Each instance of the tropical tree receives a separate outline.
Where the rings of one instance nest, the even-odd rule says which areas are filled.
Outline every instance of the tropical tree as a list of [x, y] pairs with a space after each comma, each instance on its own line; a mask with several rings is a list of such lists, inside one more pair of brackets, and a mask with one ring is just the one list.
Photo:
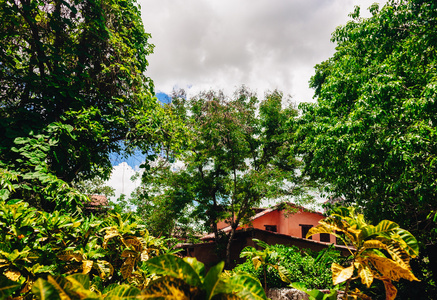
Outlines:
[[360, 297], [365, 299], [369, 298], [357, 289], [353, 291], [349, 289], [351, 280], [359, 278], [362, 284], [369, 288], [375, 279], [379, 279], [384, 283], [386, 294], [386, 299], [392, 299], [396, 298], [397, 290], [391, 281], [399, 281], [401, 278], [412, 281], [417, 279], [412, 272], [410, 265], [410, 259], [419, 255], [419, 248], [418, 243], [414, 236], [409, 232], [401, 228], [394, 222], [387, 220], [380, 221], [376, 226], [367, 223], [362, 214], [356, 214], [354, 207], [341, 207], [332, 211], [329, 217], [319, 221], [319, 225], [310, 229], [306, 237], [321, 233], [327, 233], [332, 234], [349, 246], [351, 252], [352, 258], [349, 266], [344, 267], [336, 263], [332, 263], [332, 277], [334, 285], [346, 282], [344, 299], [349, 299], [346, 297]]
[[305, 185], [295, 171], [299, 168], [300, 162], [294, 158], [290, 152], [289, 138], [293, 123], [288, 121], [297, 115], [297, 111], [285, 103], [282, 93], [276, 91], [265, 95], [265, 99], [261, 101], [251, 92], [243, 87], [231, 97], [227, 97], [222, 93], [213, 91], [202, 93], [190, 99], [186, 99], [183, 93], [175, 93], [171, 104], [173, 112], [184, 119], [190, 134], [190, 138], [178, 160], [172, 164], [166, 158], [145, 165], [142, 188], [144, 203], [153, 209], [147, 211], [142, 203], [138, 203], [139, 212], [148, 211], [151, 215], [160, 214], [159, 221], [168, 223], [181, 215], [191, 203], [191, 215], [204, 221], [209, 231], [214, 233], [216, 241], [220, 240], [220, 234], [216, 224], [220, 220], [226, 220], [231, 228], [226, 246], [226, 257], [229, 258], [231, 243], [235, 231], [240, 224], [247, 222], [253, 213], [252, 208], [260, 203], [263, 198], [301, 194]]
[[325, 182], [327, 191], [334, 197], [341, 196], [348, 203], [356, 203], [368, 219], [375, 222], [383, 218], [392, 220], [413, 233], [424, 247], [420, 254], [429, 262], [426, 272], [421, 277], [437, 282], [437, 240], [435, 234], [429, 234], [437, 225], [426, 217], [437, 208], [437, 168], [436, 159], [437, 139], [433, 138], [437, 134], [436, 77], [437, 52], [435, 48], [437, 37], [437, 9], [435, 1], [410, 0], [406, 1], [389, 1], [380, 9], [377, 4], [370, 6], [371, 18], [361, 18], [358, 6], [351, 15], [352, 19], [346, 25], [337, 27], [331, 39], [337, 44], [336, 51], [332, 57], [316, 66], [310, 85], [315, 89], [316, 104], [301, 104], [302, 113], [298, 144], [305, 164], [305, 174]]
[[[57, 145], [49, 147], [45, 161], [51, 173], [69, 184], [75, 178], [83, 179], [92, 178], [97, 175], [107, 179], [112, 169], [108, 154], [112, 152], [130, 151], [137, 146], [146, 151], [153, 147], [160, 147], [173, 137], [171, 115], [166, 113], [153, 94], [153, 83], [145, 74], [148, 63], [146, 57], [154, 48], [149, 42], [150, 35], [144, 31], [139, 10], [135, 0], [121, 1], [115, 0], [93, 1], [42, 1], [26, 0], [20, 1], [0, 0], [0, 133], [2, 137], [0, 144], [0, 165], [16, 165], [15, 169], [20, 169], [19, 156], [14, 150], [16, 139], [45, 134], [50, 139], [56, 135]], [[55, 133], [46, 129], [54, 124], [61, 125]], [[19, 189], [14, 192], [18, 198]]]

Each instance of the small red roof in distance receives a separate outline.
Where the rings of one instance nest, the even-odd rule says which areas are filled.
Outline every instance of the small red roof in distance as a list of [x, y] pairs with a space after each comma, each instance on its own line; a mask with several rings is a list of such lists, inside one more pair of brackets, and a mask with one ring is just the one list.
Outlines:
[[86, 203], [86, 206], [92, 207], [107, 206], [109, 205], [108, 199], [103, 195], [89, 195], [90, 201]]

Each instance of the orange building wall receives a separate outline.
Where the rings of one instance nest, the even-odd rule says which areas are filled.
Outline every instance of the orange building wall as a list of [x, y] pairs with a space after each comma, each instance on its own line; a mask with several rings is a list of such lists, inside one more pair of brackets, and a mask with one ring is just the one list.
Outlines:
[[[252, 225], [249, 226], [257, 229], [266, 230], [265, 225], [277, 225], [277, 233], [283, 234], [296, 237], [303, 238], [302, 233], [302, 225], [311, 225], [314, 227], [318, 225], [319, 220], [325, 218], [321, 214], [305, 211], [303, 209], [299, 209], [296, 213], [285, 215], [283, 210], [274, 210], [251, 221]], [[223, 221], [220, 221], [216, 224], [219, 230], [229, 226], [229, 224]], [[316, 241], [320, 241], [320, 234], [312, 235], [312, 240]], [[331, 235], [330, 238], [330, 242], [335, 244], [335, 237]], [[237, 230], [242, 228], [243, 227], [238, 227]], [[245, 228], [250, 227], [248, 226], [244, 226]]]
[[[265, 230], [265, 225], [277, 225], [277, 233], [298, 237], [302, 237], [302, 227], [299, 225], [308, 225], [317, 226], [319, 221], [324, 218], [322, 215], [305, 211], [301, 209], [296, 213], [287, 215], [289, 216], [284, 215], [283, 211], [276, 210], [271, 212], [252, 221], [252, 227], [255, 228]], [[312, 239], [316, 241], [320, 241], [320, 234], [312, 235]], [[331, 237], [331, 242], [335, 242], [332, 236]]]

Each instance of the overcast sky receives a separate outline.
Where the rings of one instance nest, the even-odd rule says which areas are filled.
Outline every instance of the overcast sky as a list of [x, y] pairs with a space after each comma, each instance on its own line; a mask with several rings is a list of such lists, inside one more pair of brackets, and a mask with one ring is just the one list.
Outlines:
[[296, 103], [312, 101], [313, 92], [308, 87], [308, 81], [314, 72], [312, 67], [329, 58], [334, 53], [335, 45], [330, 42], [331, 34], [337, 26], [344, 24], [349, 20], [348, 14], [354, 11], [354, 5], [359, 5], [363, 16], [369, 16], [368, 8], [373, 2], [384, 3], [382, 0], [205, 0], [139, 0], [145, 30], [153, 35], [151, 41], [155, 46], [155, 53], [149, 56], [148, 74], [155, 82], [156, 91], [170, 93], [174, 87], [187, 88], [190, 95], [205, 89], [222, 89], [229, 93], [239, 86], [244, 84], [262, 95], [268, 90], [278, 89], [292, 96]]
[[[206, 89], [222, 89], [229, 94], [243, 84], [262, 95], [268, 90], [278, 89], [292, 96], [295, 103], [312, 101], [313, 92], [308, 86], [308, 81], [313, 74], [315, 65], [329, 58], [334, 53], [335, 45], [330, 42], [331, 34], [337, 26], [344, 25], [349, 19], [348, 14], [354, 11], [354, 5], [360, 5], [363, 18], [370, 15], [367, 9], [373, 2], [386, 3], [383, 0], [203, 0], [139, 0], [145, 30], [152, 35], [151, 43], [155, 45], [154, 54], [149, 56], [149, 66], [147, 74], [155, 83], [156, 92], [170, 93], [174, 87], [185, 88], [190, 96]], [[133, 183], [129, 180], [140, 161], [135, 158], [116, 167], [109, 184], [115, 187], [118, 195], [123, 192], [128, 196], [138, 182]]]

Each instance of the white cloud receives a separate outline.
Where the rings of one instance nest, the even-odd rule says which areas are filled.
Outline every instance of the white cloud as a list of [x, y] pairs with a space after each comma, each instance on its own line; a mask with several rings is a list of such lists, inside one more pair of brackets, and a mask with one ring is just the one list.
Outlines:
[[308, 82], [313, 73], [313, 67], [333, 55], [335, 45], [330, 42], [331, 34], [337, 26], [344, 24], [349, 20], [348, 14], [353, 11], [356, 4], [361, 6], [362, 15], [368, 16], [367, 8], [374, 2], [386, 2], [382, 0], [277, 0], [273, 1], [261, 0], [139, 0], [146, 31], [152, 34], [151, 42], [155, 45], [155, 53], [150, 56], [148, 75], [154, 80], [157, 90], [169, 93], [174, 86], [184, 87], [192, 86], [190, 94], [206, 89], [223, 89], [228, 93], [243, 84], [261, 93], [277, 88], [288, 94], [293, 95], [296, 102], [311, 101], [313, 92], [308, 87]]
[[[337, 26], [345, 24], [349, 19], [348, 14], [353, 11], [355, 5], [360, 5], [363, 17], [369, 16], [367, 9], [373, 2], [386, 3], [383, 0], [152, 0], [138, 0], [141, 7], [143, 21], [146, 31], [152, 34], [151, 42], [155, 45], [155, 53], [148, 57], [149, 65], [147, 75], [154, 80], [157, 91], [170, 93], [175, 86], [188, 89], [188, 96], [206, 89], [222, 89], [229, 94], [243, 84], [263, 95], [266, 90], [278, 89], [293, 96], [293, 102], [312, 102], [313, 91], [307, 86], [315, 65], [329, 58], [335, 52], [335, 45], [330, 42], [331, 34]], [[114, 167], [114, 171], [108, 184], [116, 188], [117, 198], [122, 192], [128, 196], [139, 183], [129, 181], [134, 171], [126, 162]], [[130, 165], [138, 164], [131, 161]]]
[[105, 183], [109, 186], [114, 187], [116, 196], [113, 199], [111, 196], [111, 200], [115, 200], [119, 198], [121, 194], [125, 194], [128, 198], [135, 188], [139, 186], [141, 182], [141, 177], [140, 177], [134, 181], [131, 180], [132, 176], [134, 176], [137, 172], [130, 166], [125, 162], [123, 162], [118, 165], [113, 167], [113, 170], [110, 179]]

